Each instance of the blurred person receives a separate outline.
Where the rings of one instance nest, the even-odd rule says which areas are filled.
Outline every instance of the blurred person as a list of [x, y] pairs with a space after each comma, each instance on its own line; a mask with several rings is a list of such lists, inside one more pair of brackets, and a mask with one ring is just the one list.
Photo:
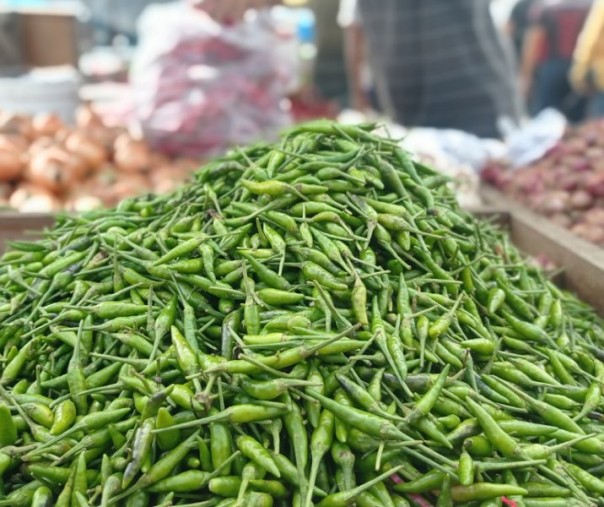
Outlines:
[[575, 51], [570, 77], [573, 88], [582, 95], [590, 98], [588, 109], [589, 115], [593, 117], [604, 117], [604, 0], [596, 0], [589, 14]]
[[512, 41], [517, 58], [520, 59], [523, 51], [524, 41], [527, 31], [530, 25], [530, 15], [531, 11], [537, 3], [538, 0], [519, 0], [514, 6], [511, 11], [506, 30]]
[[531, 15], [531, 25], [525, 37], [521, 68], [521, 81], [524, 94], [528, 102], [531, 114], [535, 115], [547, 108], [555, 108], [564, 113], [571, 122], [578, 122], [584, 117], [586, 105], [585, 99], [573, 93], [568, 76], [575, 47], [593, 0], [544, 0], [533, 8]]
[[511, 55], [507, 54], [491, 15], [489, 1], [481, 0], [356, 0], [354, 21], [348, 26], [356, 27], [347, 34], [351, 86], [353, 101], [362, 105], [365, 99], [361, 98], [364, 54], [366, 50], [381, 110], [395, 121], [406, 126], [459, 129], [482, 137], [501, 137], [499, 123], [504, 117], [516, 123], [520, 115], [520, 103], [515, 82]]

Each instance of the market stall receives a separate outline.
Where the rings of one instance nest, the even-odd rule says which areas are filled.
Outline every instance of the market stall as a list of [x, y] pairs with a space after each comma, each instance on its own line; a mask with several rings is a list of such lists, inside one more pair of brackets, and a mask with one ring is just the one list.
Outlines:
[[[507, 117], [500, 122], [502, 139], [483, 139], [475, 133], [496, 131], [480, 110], [456, 126], [449, 108], [439, 112], [434, 101], [457, 97], [431, 89], [429, 117], [449, 126], [399, 125], [384, 112], [347, 110], [321, 96], [339, 97], [345, 87], [343, 42], [334, 28], [338, 1], [322, 1], [295, 8], [270, 2], [235, 2], [241, 16], [220, 9], [224, 2], [162, 2], [146, 8], [137, 23], [138, 36], [123, 33], [71, 65], [57, 95], [42, 72], [32, 95], [14, 79], [6, 83], [14, 95], [0, 97], [0, 506], [371, 507], [598, 507], [604, 496], [604, 254], [603, 125], [600, 121], [569, 126], [561, 114], [550, 110], [520, 126]], [[69, 55], [78, 55], [81, 40], [71, 45]], [[460, 48], [470, 31], [460, 30]]]

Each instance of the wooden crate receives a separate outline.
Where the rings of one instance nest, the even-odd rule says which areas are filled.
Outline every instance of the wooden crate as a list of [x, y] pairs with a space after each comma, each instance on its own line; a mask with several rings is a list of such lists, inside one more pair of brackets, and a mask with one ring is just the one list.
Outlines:
[[48, 214], [24, 214], [13, 212], [0, 212], [0, 254], [6, 250], [6, 245], [9, 241], [20, 240], [30, 240], [38, 238], [42, 230], [53, 225], [54, 219], [52, 215]]

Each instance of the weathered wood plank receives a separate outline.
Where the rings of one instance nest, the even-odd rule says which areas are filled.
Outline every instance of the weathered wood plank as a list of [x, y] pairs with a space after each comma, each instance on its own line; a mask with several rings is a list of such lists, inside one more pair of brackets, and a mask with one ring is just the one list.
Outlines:
[[20, 240], [32, 240], [39, 237], [42, 230], [53, 225], [54, 221], [53, 215], [45, 214], [24, 214], [13, 212], [0, 212], [0, 254], [6, 250], [6, 245], [9, 241]]

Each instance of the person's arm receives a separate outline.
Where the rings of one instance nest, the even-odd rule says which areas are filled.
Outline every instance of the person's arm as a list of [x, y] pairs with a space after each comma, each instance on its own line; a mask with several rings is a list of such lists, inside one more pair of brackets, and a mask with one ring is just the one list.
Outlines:
[[363, 73], [365, 62], [365, 38], [362, 25], [355, 23], [344, 29], [345, 47], [345, 52], [349, 85], [351, 102], [353, 108], [360, 111], [364, 111], [370, 108], [370, 104], [363, 85]]
[[345, 56], [351, 105], [355, 110], [364, 111], [369, 109], [370, 105], [364, 89], [363, 74], [366, 58], [365, 52], [366, 48], [364, 31], [360, 21], [360, 15], [357, 2], [356, 0], [340, 0], [340, 10], [338, 14], [338, 22], [343, 30]]
[[539, 60], [539, 56], [544, 44], [546, 43], [546, 33], [543, 27], [538, 24], [533, 24], [526, 33], [522, 50], [520, 75], [522, 92], [528, 97], [532, 89], [535, 72]]
[[585, 25], [577, 43], [573, 59], [573, 63], [570, 74], [571, 83], [574, 89], [581, 93], [587, 94], [591, 92], [590, 74], [593, 64], [594, 51], [600, 38], [604, 36], [604, 0], [597, 0], [594, 4], [590, 12]]

